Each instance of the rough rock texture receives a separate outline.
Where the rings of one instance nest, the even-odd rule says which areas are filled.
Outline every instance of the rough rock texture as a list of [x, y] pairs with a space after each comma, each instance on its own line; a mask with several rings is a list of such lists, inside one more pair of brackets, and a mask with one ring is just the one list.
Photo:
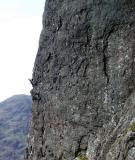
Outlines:
[[87, 154], [85, 159], [94, 160], [134, 160], [135, 158], [135, 80], [135, 0], [46, 0], [45, 10], [43, 17], [43, 29], [40, 38], [39, 47], [35, 63], [32, 82], [33, 88], [32, 92], [33, 102], [33, 116], [30, 134], [26, 156], [26, 160], [67, 160], [80, 159], [78, 154]]

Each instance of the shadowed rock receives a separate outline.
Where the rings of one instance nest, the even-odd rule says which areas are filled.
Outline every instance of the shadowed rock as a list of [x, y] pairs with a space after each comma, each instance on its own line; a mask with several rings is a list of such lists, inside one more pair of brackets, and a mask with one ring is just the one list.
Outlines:
[[135, 137], [134, 126], [135, 117], [134, 110], [135, 103], [134, 96], [135, 74], [135, 0], [54, 0], [46, 0], [45, 10], [43, 16], [43, 29], [41, 33], [38, 52], [35, 62], [33, 76], [33, 88], [32, 92], [33, 100], [33, 116], [26, 157], [27, 160], [68, 160], [79, 159], [79, 155], [82, 155], [90, 160], [131, 160], [135, 159]]

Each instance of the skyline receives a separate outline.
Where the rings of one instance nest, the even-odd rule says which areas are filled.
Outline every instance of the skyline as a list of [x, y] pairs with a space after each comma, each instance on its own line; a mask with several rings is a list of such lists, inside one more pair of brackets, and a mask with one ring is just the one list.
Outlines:
[[44, 6], [45, 0], [37, 0], [39, 1], [33, 0], [11, 0], [13, 1], [7, 0], [3, 0], [5, 1], [0, 1], [0, 15], [21, 16], [41, 16], [43, 13]]
[[[40, 33], [42, 29], [42, 17], [44, 6], [44, 1], [41, 0], [37, 3], [36, 1], [28, 0], [30, 1], [22, 0], [13, 0], [11, 6], [11, 2], [8, 0], [4, 0], [6, 1], [0, 2], [0, 38], [0, 73], [1, 77], [0, 82], [0, 101], [2, 101], [10, 97], [11, 96], [18, 94], [30, 94], [31, 86], [31, 85], [28, 79], [32, 77], [32, 71], [36, 55], [38, 49], [38, 45]], [[7, 7], [6, 9], [6, 5], [7, 3]], [[2, 7], [3, 4], [3, 9]]]

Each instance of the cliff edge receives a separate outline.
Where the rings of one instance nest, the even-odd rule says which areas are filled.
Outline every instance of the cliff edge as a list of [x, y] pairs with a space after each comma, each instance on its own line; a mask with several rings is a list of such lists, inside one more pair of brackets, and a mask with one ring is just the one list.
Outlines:
[[43, 16], [43, 29], [41, 33], [38, 52], [35, 62], [32, 82], [33, 88], [32, 92], [33, 102], [33, 113], [26, 157], [26, 160], [115, 160], [135, 160], [135, 69], [135, 0], [46, 0], [45, 10]]

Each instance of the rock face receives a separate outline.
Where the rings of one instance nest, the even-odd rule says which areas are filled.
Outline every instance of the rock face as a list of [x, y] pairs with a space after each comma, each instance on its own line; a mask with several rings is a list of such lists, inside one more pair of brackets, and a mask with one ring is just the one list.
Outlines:
[[33, 88], [32, 92], [33, 102], [33, 114], [30, 134], [26, 156], [26, 160], [71, 160], [75, 159], [80, 160], [134, 160], [135, 158], [135, 80], [135, 0], [46, 0], [45, 10], [43, 16], [43, 29], [40, 38], [39, 47], [35, 63], [32, 82]]
[[31, 96], [23, 95], [15, 95], [0, 103], [0, 160], [24, 160], [24, 156], [26, 145], [26, 141], [29, 127], [29, 123], [31, 115], [31, 111], [32, 101]]

